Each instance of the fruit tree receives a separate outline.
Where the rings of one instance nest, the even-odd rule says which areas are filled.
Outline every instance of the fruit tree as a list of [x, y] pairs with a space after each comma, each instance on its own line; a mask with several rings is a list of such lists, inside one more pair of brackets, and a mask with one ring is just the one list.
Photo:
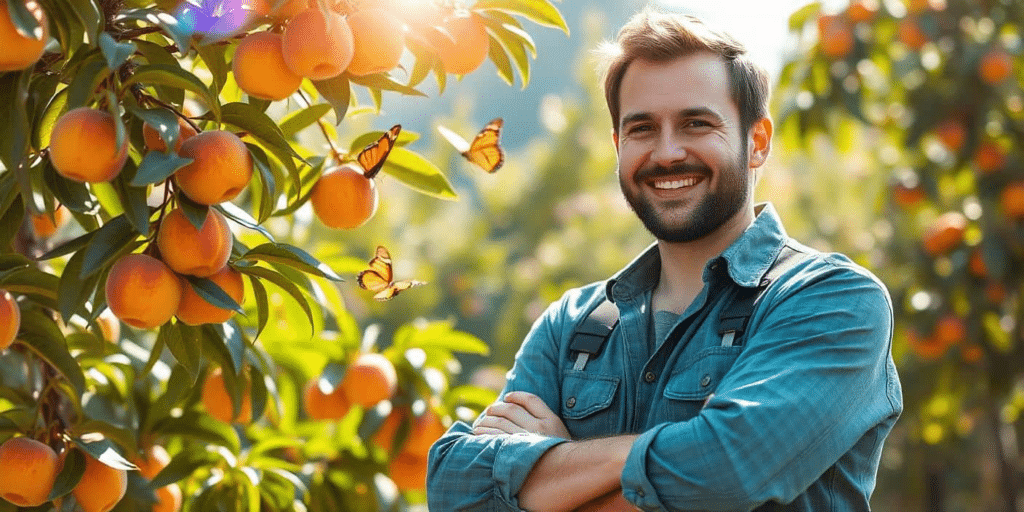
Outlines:
[[[506, 83], [529, 82], [531, 58], [538, 50], [523, 21], [568, 31], [561, 13], [547, 0], [392, 0], [0, 0], [0, 430], [0, 510], [95, 510], [398, 510], [424, 501], [426, 452], [455, 417], [469, 418], [495, 397], [490, 389], [448, 385], [458, 368], [455, 353], [486, 354], [488, 345], [447, 322], [419, 318], [388, 328], [386, 340], [379, 325], [361, 326], [346, 308], [341, 291], [363, 280], [346, 279], [313, 251], [282, 241], [268, 225], [293, 218], [307, 204], [320, 223], [334, 229], [358, 229], [386, 201], [374, 184], [378, 171], [431, 199], [457, 198], [443, 171], [409, 147], [419, 136], [409, 130], [350, 134], [345, 121], [380, 112], [387, 93], [419, 97], [431, 77], [442, 95], [449, 77], [478, 72], [488, 59]], [[378, 159], [371, 171], [357, 156], [372, 149]], [[342, 230], [332, 252], [345, 254]]]

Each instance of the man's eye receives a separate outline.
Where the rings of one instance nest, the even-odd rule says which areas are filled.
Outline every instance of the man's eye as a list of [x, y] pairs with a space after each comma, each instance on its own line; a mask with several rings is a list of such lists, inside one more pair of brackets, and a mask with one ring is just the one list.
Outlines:
[[637, 134], [650, 131], [653, 129], [650, 125], [635, 125], [628, 128], [627, 132], [631, 134]]
[[712, 125], [704, 120], [697, 119], [686, 122], [685, 127], [708, 127]]

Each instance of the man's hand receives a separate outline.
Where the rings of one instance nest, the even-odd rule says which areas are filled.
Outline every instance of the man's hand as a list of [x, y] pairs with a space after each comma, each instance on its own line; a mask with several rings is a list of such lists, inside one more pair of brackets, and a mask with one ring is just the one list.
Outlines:
[[478, 419], [474, 425], [473, 433], [477, 435], [486, 434], [504, 434], [531, 433], [566, 439], [571, 439], [569, 434], [563, 422], [546, 404], [541, 398], [534, 394], [522, 391], [514, 391], [506, 394], [503, 400], [490, 405]]
[[610, 493], [592, 500], [577, 508], [572, 512], [633, 512], [639, 510], [636, 506], [626, 500], [623, 495], [620, 488]]

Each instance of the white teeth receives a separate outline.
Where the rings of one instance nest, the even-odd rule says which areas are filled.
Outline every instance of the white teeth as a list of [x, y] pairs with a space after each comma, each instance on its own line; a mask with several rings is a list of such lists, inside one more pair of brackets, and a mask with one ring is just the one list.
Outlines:
[[686, 178], [688, 179], [669, 181], [656, 181], [653, 186], [658, 189], [676, 189], [693, 186], [699, 182], [698, 178]]

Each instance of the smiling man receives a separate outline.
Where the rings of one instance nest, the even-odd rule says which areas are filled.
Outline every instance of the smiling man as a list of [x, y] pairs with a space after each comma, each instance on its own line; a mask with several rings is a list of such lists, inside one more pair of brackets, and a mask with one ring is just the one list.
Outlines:
[[891, 357], [892, 309], [886, 289], [872, 274], [841, 255], [816, 252], [789, 237], [771, 204], [754, 204], [753, 185], [771, 150], [772, 123], [768, 114], [768, 78], [733, 38], [713, 31], [692, 17], [646, 9], [629, 21], [609, 47], [605, 86], [623, 195], [657, 242], [611, 279], [569, 291], [539, 318], [520, 349], [501, 397], [470, 426], [459, 421], [431, 448], [427, 497], [432, 511], [504, 510], [553, 511], [586, 510], [720, 510], [869, 511], [882, 445], [903, 407], [900, 386]]

